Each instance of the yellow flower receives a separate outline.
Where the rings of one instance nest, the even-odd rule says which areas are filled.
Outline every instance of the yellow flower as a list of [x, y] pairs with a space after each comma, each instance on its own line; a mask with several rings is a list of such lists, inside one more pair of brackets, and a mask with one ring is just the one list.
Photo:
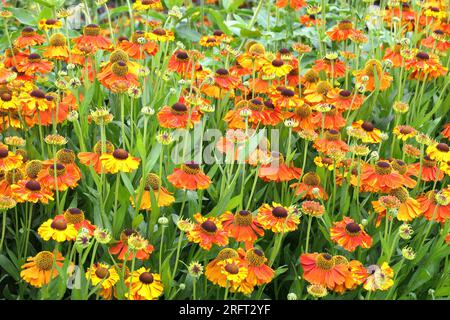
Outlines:
[[397, 138], [402, 140], [405, 141], [412, 137], [414, 137], [416, 133], [416, 129], [413, 128], [413, 127], [406, 125], [398, 125], [400, 126], [396, 126], [393, 130], [393, 132], [397, 137]]
[[430, 145], [429, 145], [426, 150], [427, 155], [431, 158], [429, 159], [435, 160], [441, 162], [446, 162], [450, 161], [450, 149], [448, 145], [444, 143], [435, 143]]
[[93, 286], [96, 286], [101, 283], [101, 287], [104, 289], [108, 289], [114, 286], [119, 280], [119, 276], [115, 268], [102, 263], [97, 263], [92, 266], [92, 269], [89, 269], [86, 273], [86, 278], [91, 280]]
[[48, 241], [52, 239], [58, 242], [62, 242], [66, 241], [75, 240], [77, 236], [77, 231], [73, 224], [68, 224], [64, 218], [56, 218], [54, 219], [49, 219], [45, 222], [38, 228], [38, 233], [44, 241]]
[[117, 149], [111, 154], [103, 154], [100, 158], [102, 164], [104, 169], [109, 173], [127, 172], [131, 172], [139, 167], [140, 158], [132, 157], [128, 152], [123, 149]]
[[234, 286], [240, 283], [245, 279], [247, 278], [248, 273], [248, 269], [237, 259], [230, 258], [219, 262], [218, 264], [221, 266], [221, 273], [226, 276], [226, 279], [231, 283], [229, 284]]
[[291, 65], [284, 63], [284, 61], [280, 59], [275, 59], [270, 62], [265, 64], [262, 68], [263, 72], [267, 75], [274, 75], [278, 77], [282, 77], [288, 74], [293, 68]]
[[142, 267], [130, 274], [130, 276], [125, 280], [125, 284], [129, 287], [131, 286], [128, 293], [126, 293], [126, 297], [132, 300], [155, 300], [162, 295], [164, 287], [161, 281], [160, 275], [155, 273], [150, 273], [150, 270]]

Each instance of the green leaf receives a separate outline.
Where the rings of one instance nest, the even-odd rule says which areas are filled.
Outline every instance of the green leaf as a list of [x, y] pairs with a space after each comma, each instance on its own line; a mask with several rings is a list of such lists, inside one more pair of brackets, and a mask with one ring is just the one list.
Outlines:
[[137, 214], [139, 215], [135, 216], [132, 222], [132, 227], [133, 229], [137, 229], [140, 224], [144, 221], [144, 216], [141, 214]]
[[223, 6], [227, 12], [231, 12], [235, 10], [244, 3], [244, 0], [223, 0], [222, 2]]
[[177, 37], [188, 41], [197, 42], [200, 40], [201, 34], [198, 32], [192, 29], [188, 28], [187, 24], [179, 24], [175, 31], [177, 35]]
[[4, 254], [0, 255], [0, 267], [4, 269], [14, 280], [19, 281], [19, 271], [15, 265], [4, 255], [2, 255]]
[[13, 13], [15, 18], [20, 22], [25, 25], [31, 26], [35, 26], [39, 23], [38, 22], [34, 15], [29, 13], [31, 12], [30, 11], [25, 9], [19, 8], [10, 8], [9, 10]]

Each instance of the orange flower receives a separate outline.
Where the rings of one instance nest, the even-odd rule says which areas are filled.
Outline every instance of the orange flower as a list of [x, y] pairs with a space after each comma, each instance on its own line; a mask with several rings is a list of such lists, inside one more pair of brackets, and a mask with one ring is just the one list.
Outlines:
[[444, 67], [440, 64], [439, 59], [436, 55], [423, 52], [419, 52], [411, 59], [407, 60], [405, 66], [406, 70], [412, 71], [410, 75], [411, 79], [425, 80], [426, 79], [430, 80], [438, 77], [446, 75], [448, 69]]
[[[3, 60], [3, 64], [5, 68], [11, 68], [15, 66], [22, 61], [27, 59], [27, 58], [29, 54], [29, 50], [20, 51], [18, 48], [13, 48], [12, 52], [10, 48], [5, 50], [5, 55]], [[4, 80], [2, 78], [0, 75], [0, 82]], [[7, 69], [3, 69], [6, 70], [7, 72]]]
[[381, 62], [375, 59], [369, 59], [365, 64], [364, 69], [355, 71], [352, 73], [355, 75], [357, 83], [363, 85], [366, 91], [374, 91], [378, 85], [379, 91], [383, 91], [390, 87], [391, 83], [393, 79], [390, 75], [384, 72], [382, 66]]
[[59, 33], [57, 33], [52, 35], [49, 41], [49, 46], [47, 46], [43, 54], [45, 58], [60, 60], [67, 61], [69, 57], [69, 50], [67, 45], [67, 41], [64, 35]]
[[408, 191], [404, 187], [400, 187], [391, 191], [390, 194], [394, 196], [400, 200], [401, 204], [398, 210], [397, 219], [401, 221], [411, 221], [417, 217], [422, 214], [419, 202], [415, 199], [410, 197]]
[[[95, 172], [99, 174], [102, 172], [102, 164], [100, 160], [100, 156], [102, 155], [102, 143], [103, 142], [99, 141], [94, 145], [92, 152], [80, 152], [77, 156], [81, 163], [87, 166], [92, 166]], [[105, 154], [111, 154], [115, 151], [114, 145], [110, 142], [106, 140], [105, 141]]]
[[4, 145], [0, 145], [0, 170], [4, 171], [8, 171], [14, 169], [19, 168], [22, 164], [23, 157], [8, 150], [8, 148]]
[[290, 109], [299, 107], [303, 105], [304, 103], [295, 92], [294, 88], [290, 87], [277, 87], [275, 92], [271, 93], [270, 96], [272, 102], [277, 108], [282, 109]]
[[340, 22], [329, 31], [327, 32], [326, 33], [331, 40], [339, 42], [344, 41], [350, 38], [350, 36], [353, 36], [358, 34], [362, 34], [362, 32], [353, 28], [353, 23], [349, 20], [343, 20]]
[[444, 53], [450, 49], [450, 41], [446, 41], [446, 37], [445, 32], [439, 29], [435, 29], [431, 35], [423, 39], [422, 38], [421, 45], [429, 49], [435, 49], [439, 51]]
[[309, 172], [304, 174], [302, 178], [302, 182], [295, 183], [289, 186], [296, 189], [295, 193], [298, 197], [300, 194], [302, 199], [321, 199], [326, 201], [328, 199], [328, 195], [320, 184], [320, 178], [315, 172]]
[[26, 60], [23, 60], [17, 65], [17, 69], [19, 72], [23, 72], [27, 75], [34, 75], [37, 73], [45, 74], [50, 72], [51, 71], [53, 67], [53, 63], [44, 59], [43, 59], [38, 55], [40, 54], [33, 53], [31, 54], [30, 54]]
[[300, 16], [299, 20], [301, 24], [305, 26], [306, 27], [313, 27], [317, 25], [319, 26], [322, 24], [322, 20], [315, 15], [313, 14], [305, 14], [301, 16]]
[[198, 222], [194, 225], [193, 230], [187, 231], [187, 237], [189, 241], [199, 244], [202, 249], [206, 250], [210, 250], [213, 244], [221, 247], [228, 244], [228, 233], [223, 228], [221, 223], [219, 219], [212, 217], [203, 217], [200, 213], [194, 214], [194, 219]]
[[293, 179], [299, 179], [301, 175], [301, 168], [294, 167], [293, 162], [289, 165], [285, 163], [284, 156], [280, 153], [273, 151], [271, 154], [271, 160], [269, 164], [262, 164], [259, 170], [258, 175], [262, 180], [267, 181], [284, 182], [289, 181]]
[[84, 27], [83, 31], [83, 35], [80, 36], [72, 40], [76, 46], [81, 46], [86, 43], [91, 45], [95, 49], [94, 51], [98, 49], [103, 50], [111, 50], [112, 45], [109, 39], [101, 35], [101, 29], [98, 25], [94, 24], [89, 24]]
[[177, 73], [181, 75], [182, 76], [189, 76], [191, 72], [192, 74], [193, 65], [194, 61], [193, 60], [190, 56], [188, 51], [180, 50], [176, 50], [172, 55], [168, 63], [168, 69]]
[[448, 219], [450, 219], [450, 201], [449, 197], [442, 192], [438, 192], [437, 190], [432, 190], [428, 192], [419, 196], [417, 199], [420, 205], [420, 208], [424, 216], [428, 220], [434, 220], [438, 222], [443, 223]]
[[[145, 32], [138, 30], [132, 35], [131, 41], [125, 40], [120, 41], [118, 47], [128, 54], [128, 56], [134, 59], [144, 59], [147, 55], [154, 56], [158, 50], [158, 46], [155, 42], [151, 41], [147, 41], [145, 38]], [[144, 44], [139, 43], [140, 39], [144, 39]]]
[[[117, 244], [109, 248], [109, 252], [114, 255], [118, 255], [118, 259], [125, 260], [125, 256], [127, 255], [127, 261], [132, 260], [134, 254], [129, 250], [128, 241], [129, 236], [139, 236], [138, 232], [132, 229], [126, 229], [121, 232], [120, 239]], [[141, 260], [146, 260], [150, 258], [150, 254], [153, 252], [154, 248], [152, 245], [148, 244], [145, 248], [137, 250], [135, 254], [136, 259]]]
[[398, 159], [392, 159], [390, 163], [393, 169], [399, 173], [403, 178], [404, 182], [404, 186], [409, 188], [413, 188], [416, 186], [417, 182], [413, 179], [411, 177], [413, 174], [413, 169], [403, 161]]
[[341, 285], [336, 285], [333, 289], [333, 291], [343, 294], [347, 290], [354, 290], [365, 281], [368, 275], [366, 269], [361, 262], [357, 260], [353, 260], [349, 261], [343, 256], [338, 255], [334, 257], [337, 265], [341, 264], [347, 267], [348, 271], [349, 271], [346, 277], [345, 282]]
[[448, 123], [444, 125], [444, 129], [441, 131], [441, 135], [450, 140], [450, 123]]
[[314, 117], [316, 111], [311, 108], [308, 104], [303, 104], [303, 105], [293, 109], [292, 111], [287, 111], [283, 114], [285, 119], [292, 119], [298, 122], [298, 126], [292, 129], [297, 132], [304, 130], [313, 130], [320, 127], [320, 123], [316, 122], [317, 117]]
[[[318, 112], [314, 114], [313, 122], [317, 124], [317, 126], [321, 126], [325, 129], [339, 130], [346, 125], [346, 120], [334, 105], [327, 105], [326, 107], [330, 109], [325, 112]], [[318, 106], [315, 107], [318, 109]]]
[[306, 6], [307, 5], [305, 1], [306, 0], [277, 0], [275, 4], [276, 7], [281, 8], [287, 7], [289, 5], [292, 9], [296, 11]]
[[56, 188], [60, 191], [66, 191], [69, 187], [73, 189], [78, 185], [78, 181], [80, 178], [77, 171], [71, 166], [67, 167], [60, 163], [57, 163], [56, 166], [52, 165], [48, 166], [47, 170], [42, 170], [37, 177], [37, 181], [47, 188], [51, 190], [55, 190]]
[[444, 177], [444, 173], [438, 168], [437, 163], [436, 161], [431, 159], [428, 155], [424, 156], [422, 164], [422, 168], [420, 168], [420, 162], [411, 165], [411, 174], [417, 177], [420, 175], [421, 176], [421, 180], [426, 181], [435, 181], [437, 178], [437, 181], [441, 181]]
[[365, 97], [359, 94], [352, 93], [352, 91], [339, 89], [333, 89], [328, 92], [327, 97], [329, 98], [329, 102], [336, 107], [339, 112], [358, 109], [365, 101]]
[[14, 46], [20, 49], [27, 47], [44, 44], [43, 43], [45, 42], [45, 38], [40, 35], [36, 33], [32, 27], [26, 27], [22, 29], [21, 34], [14, 42]]
[[180, 168], [175, 168], [173, 173], [167, 177], [168, 181], [172, 183], [175, 187], [180, 189], [195, 190], [200, 190], [207, 189], [211, 183], [211, 179], [201, 170], [199, 165], [193, 162], [186, 162], [188, 163], [182, 164]]
[[240, 257], [237, 251], [231, 248], [223, 248], [218, 254], [216, 258], [209, 262], [205, 269], [205, 274], [206, 278], [214, 284], [225, 283], [226, 285], [226, 275], [221, 272], [221, 267], [219, 263], [228, 259], [236, 259]]
[[44, 204], [48, 204], [48, 200], [54, 200], [51, 190], [42, 186], [38, 181], [34, 180], [21, 180], [16, 184], [12, 185], [11, 188], [13, 194], [17, 202], [29, 202], [36, 203], [39, 201]]
[[331, 289], [335, 288], [338, 285], [344, 284], [349, 272], [346, 266], [342, 264], [336, 264], [336, 258], [327, 253], [310, 253], [312, 254], [305, 253], [300, 256], [300, 263], [304, 271], [303, 278], [307, 281], [313, 284], [323, 285]]
[[346, 68], [345, 63], [338, 59], [330, 59], [324, 58], [322, 59], [316, 60], [313, 66], [313, 70], [319, 73], [320, 71], [324, 71], [326, 74], [328, 76], [335, 79], [340, 78], [345, 76], [346, 72]]
[[403, 62], [403, 58], [401, 54], [402, 45], [400, 43], [396, 43], [393, 48], [386, 48], [386, 50], [382, 60], [385, 61], [390, 60], [393, 68], [398, 68], [402, 66]]
[[245, 210], [237, 211], [234, 215], [229, 211], [227, 211], [220, 216], [220, 217], [224, 230], [228, 232], [229, 236], [233, 238], [239, 242], [252, 243], [256, 241], [259, 236], [263, 236], [265, 232], [261, 229], [261, 225], [254, 218], [251, 212]]
[[[56, 266], [62, 267], [64, 258], [58, 251], [56, 258], [54, 257], [54, 253], [47, 251], [40, 251], [36, 256], [27, 258], [27, 262], [22, 265], [22, 270], [20, 273], [21, 278], [28, 283], [37, 288], [39, 288], [49, 283], [51, 279], [58, 277], [58, 271]], [[53, 264], [54, 259], [56, 263], [55, 267]]]
[[[142, 198], [136, 200], [140, 201], [140, 210], [152, 210], [151, 192], [153, 193], [158, 207], [169, 206], [175, 201], [175, 199], [170, 192], [161, 186], [161, 180], [159, 176], [153, 173], [149, 173], [146, 179], [144, 187], [144, 191], [142, 194]], [[135, 203], [133, 197], [129, 197], [133, 207], [135, 207]]]
[[315, 140], [313, 146], [317, 151], [325, 154], [329, 154], [330, 150], [339, 150], [345, 153], [349, 151], [349, 147], [346, 142], [341, 140], [341, 136], [338, 130], [332, 129], [326, 131], [323, 138]]
[[265, 230], [270, 230], [275, 233], [282, 233], [296, 230], [297, 226], [300, 222], [299, 216], [297, 210], [293, 207], [285, 207], [280, 204], [273, 202], [271, 207], [269, 204], [263, 204], [258, 210], [257, 220]]
[[366, 249], [371, 247], [372, 243], [372, 239], [364, 230], [363, 225], [355, 223], [352, 219], [348, 217], [344, 217], [342, 221], [336, 222], [332, 225], [334, 226], [330, 228], [330, 234], [331, 240], [338, 244], [348, 251], [352, 252], [359, 246]]
[[121, 61], [114, 62], [111, 66], [111, 73], [105, 74], [105, 76], [100, 78], [100, 74], [98, 77], [101, 84], [107, 88], [115, 92], [117, 91], [117, 88], [120, 88], [120, 92], [127, 91], [129, 87], [133, 86], [137, 87], [141, 86], [135, 74], [131, 72], [127, 62], [120, 60]]
[[361, 182], [363, 185], [366, 184], [374, 188], [375, 191], [379, 190], [383, 192], [389, 192], [390, 190], [402, 187], [404, 184], [404, 180], [402, 176], [397, 172], [393, 171], [392, 167], [390, 163], [386, 161], [380, 160], [375, 165], [367, 164], [363, 164], [362, 168], [361, 177]]
[[247, 262], [248, 274], [247, 279], [246, 277], [245, 282], [253, 286], [257, 285], [261, 285], [269, 283], [274, 278], [275, 274], [274, 270], [267, 265], [267, 259], [265, 256], [263, 251], [255, 248], [251, 248], [245, 252], [242, 248], [238, 248], [238, 253], [242, 256], [240, 257], [245, 257], [245, 261]]
[[193, 125], [201, 120], [201, 116], [196, 107], [190, 108], [184, 104], [184, 100], [180, 98], [180, 101], [176, 103], [171, 106], [165, 106], [161, 108], [157, 115], [158, 121], [161, 127], [174, 129], [178, 128], [182, 129], [187, 128], [193, 128]]
[[228, 92], [232, 98], [234, 95], [234, 90], [240, 83], [240, 78], [234, 76], [230, 74], [228, 70], [223, 68], [215, 70], [217, 71], [212, 75], [213, 81], [213, 85], [205, 84], [202, 87], [202, 91], [208, 96], [216, 98], [223, 98]]

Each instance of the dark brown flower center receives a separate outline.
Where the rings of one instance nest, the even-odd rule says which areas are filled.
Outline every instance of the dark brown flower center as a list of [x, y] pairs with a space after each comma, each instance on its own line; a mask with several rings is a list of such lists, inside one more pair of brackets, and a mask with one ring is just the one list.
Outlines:
[[98, 278], [103, 279], [105, 279], [109, 277], [110, 275], [108, 268], [100, 267], [96, 269], [95, 274]]
[[283, 207], [279, 206], [272, 209], [272, 214], [274, 217], [281, 218], [286, 218], [288, 215], [288, 211]]
[[44, 99], [45, 99], [46, 94], [41, 90], [37, 89], [36, 89], [32, 91], [31, 90], [30, 96], [35, 98]]
[[34, 180], [29, 180], [31, 181], [26, 182], [25, 186], [28, 190], [33, 191], [37, 191], [41, 190], [41, 186], [39, 182]]
[[117, 149], [112, 153], [113, 157], [120, 160], [124, 160], [128, 158], [129, 155], [127, 151], [123, 149]]
[[235, 275], [233, 274], [238, 274], [239, 272], [239, 267], [237, 265], [233, 264], [228, 264], [225, 266], [225, 270], [229, 273]]
[[370, 132], [374, 130], [374, 126], [371, 122], [365, 121], [364, 121], [361, 126], [366, 132]]
[[438, 143], [436, 147], [439, 151], [444, 152], [449, 152], [449, 150], [450, 150], [448, 145], [444, 143], [439, 143], [439, 145]]
[[225, 76], [229, 74], [228, 70], [223, 68], [221, 68], [217, 70], [216, 73], [217, 74], [223, 76]]
[[281, 90], [281, 95], [285, 97], [293, 97], [295, 95], [294, 91], [293, 91], [289, 89], [285, 88]]
[[0, 148], [0, 158], [5, 158], [7, 157], [9, 153], [8, 149], [4, 148]]
[[339, 93], [340, 96], [345, 97], [349, 97], [351, 95], [351, 91], [347, 90], [341, 90]]
[[358, 234], [361, 230], [360, 226], [357, 223], [351, 222], [352, 223], [348, 223], [345, 228], [348, 232], [349, 233], [353, 235], [354, 234]]
[[8, 93], [2, 93], [1, 96], [1, 100], [5, 102], [8, 102], [12, 100], [12, 94]]
[[58, 20], [54, 19], [47, 19], [46, 22], [47, 25], [52, 25], [56, 24]]
[[217, 227], [215, 223], [209, 220], [207, 220], [201, 224], [201, 228], [207, 232], [209, 233], [213, 233], [217, 231], [218, 228]]
[[181, 51], [182, 52], [178, 52], [176, 55], [176, 58], [180, 60], [187, 60], [189, 56], [188, 56], [187, 52]]
[[165, 30], [160, 28], [157, 28], [153, 30], [153, 33], [157, 35], [162, 36], [166, 34], [166, 31]]
[[266, 108], [273, 109], [275, 108], [275, 106], [272, 102], [271, 100], [266, 100], [265, 102], [264, 100], [264, 105]]
[[427, 60], [431, 57], [428, 56], [430, 55], [424, 52], [420, 52], [416, 54], [416, 58], [420, 59], [421, 60]]
[[280, 59], [276, 59], [272, 61], [272, 65], [275, 67], [280, 67], [285, 64], [284, 63], [281, 59]]
[[54, 229], [61, 231], [66, 230], [67, 228], [67, 221], [66, 223], [65, 219], [55, 219], [51, 224], [51, 228]]
[[144, 272], [139, 276], [139, 280], [143, 283], [145, 284], [149, 284], [153, 283], [154, 279], [153, 275], [149, 272]]
[[174, 110], [174, 111], [182, 113], [187, 112], [188, 109], [186, 105], [182, 103], [178, 102], [172, 105], [172, 110]]

